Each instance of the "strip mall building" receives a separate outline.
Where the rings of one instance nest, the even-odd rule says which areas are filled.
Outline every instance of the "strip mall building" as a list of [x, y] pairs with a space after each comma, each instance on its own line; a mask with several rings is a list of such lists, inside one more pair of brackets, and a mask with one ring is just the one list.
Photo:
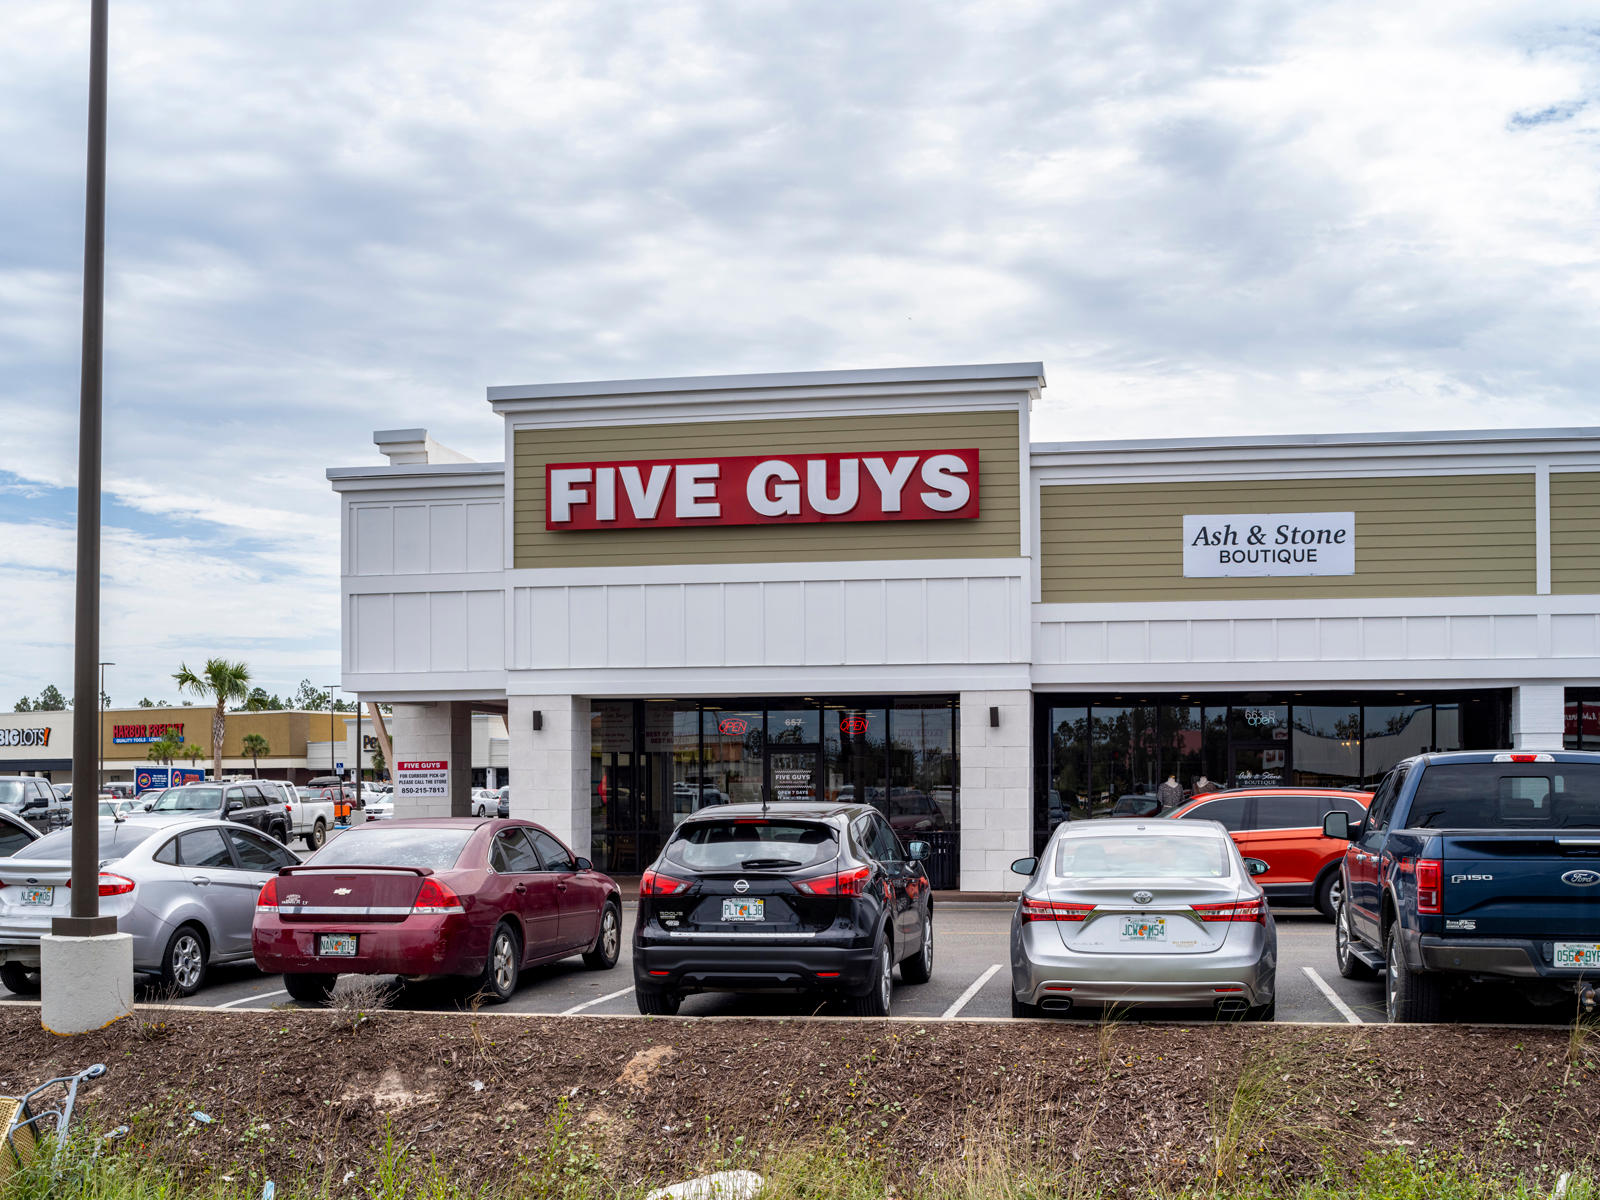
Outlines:
[[622, 873], [646, 866], [684, 813], [722, 800], [850, 798], [879, 804], [897, 828], [934, 842], [936, 884], [976, 890], [1005, 887], [1010, 860], [1035, 851], [1055, 823], [1164, 783], [1362, 785], [1421, 749], [1600, 746], [1600, 429], [1031, 443], [1029, 414], [1045, 383], [1039, 363], [493, 387], [488, 402], [504, 423], [505, 462], [469, 462], [416, 428], [376, 434], [388, 465], [329, 470], [343, 517], [343, 689], [391, 704], [395, 760], [445, 764], [452, 797], [400, 799], [401, 813], [464, 811], [472, 713], [504, 715], [513, 813], [541, 821], [603, 867]]

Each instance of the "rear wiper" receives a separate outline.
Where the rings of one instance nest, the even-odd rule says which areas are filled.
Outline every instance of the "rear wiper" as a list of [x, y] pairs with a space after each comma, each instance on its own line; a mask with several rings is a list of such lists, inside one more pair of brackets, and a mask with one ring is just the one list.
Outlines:
[[746, 869], [774, 868], [787, 867], [797, 867], [803, 865], [800, 861], [784, 858], [753, 858], [742, 861], [741, 865]]

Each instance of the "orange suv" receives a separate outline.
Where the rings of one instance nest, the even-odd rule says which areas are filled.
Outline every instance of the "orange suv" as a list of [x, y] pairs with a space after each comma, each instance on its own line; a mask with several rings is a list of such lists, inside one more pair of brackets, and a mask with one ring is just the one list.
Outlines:
[[1325, 916], [1333, 917], [1340, 899], [1340, 866], [1348, 843], [1326, 837], [1321, 830], [1325, 813], [1338, 809], [1348, 813], [1352, 825], [1364, 820], [1371, 792], [1336, 789], [1300, 788], [1261, 788], [1216, 792], [1195, 797], [1170, 814], [1170, 819], [1217, 820], [1229, 831], [1244, 858], [1264, 861], [1269, 869], [1255, 878], [1271, 902], [1290, 905], [1314, 904]]

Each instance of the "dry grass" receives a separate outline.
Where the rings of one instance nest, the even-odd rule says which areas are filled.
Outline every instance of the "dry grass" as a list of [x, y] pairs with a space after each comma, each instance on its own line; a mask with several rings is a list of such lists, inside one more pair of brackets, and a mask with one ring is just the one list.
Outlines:
[[384, 977], [357, 974], [341, 980], [328, 1002], [327, 1012], [330, 1030], [352, 1032], [375, 1021], [379, 1014], [391, 1008], [393, 999], [392, 984]]

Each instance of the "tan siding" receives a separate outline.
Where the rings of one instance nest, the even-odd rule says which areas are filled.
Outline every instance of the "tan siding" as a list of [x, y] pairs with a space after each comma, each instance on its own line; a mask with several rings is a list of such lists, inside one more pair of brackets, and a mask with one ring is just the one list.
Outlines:
[[[1020, 552], [1019, 417], [1015, 411], [970, 412], [766, 420], [517, 431], [514, 446], [515, 485], [514, 560], [518, 568], [750, 562], [768, 562], [1017, 556]], [[545, 465], [552, 462], [845, 451], [952, 449], [971, 447], [980, 450], [980, 515], [977, 519], [558, 532], [545, 530]]]
[[1600, 472], [1565, 473], [1555, 471], [1551, 476], [1551, 584], [1553, 593], [1563, 594], [1600, 592]]
[[[1045, 602], [1151, 601], [1155, 600], [1533, 594], [1536, 580], [1534, 478], [1531, 474], [1490, 475], [1065, 486], [1043, 486], [1040, 498], [1042, 595]], [[1182, 573], [1182, 518], [1187, 513], [1354, 511], [1356, 515], [1356, 573], [1350, 576], [1186, 579]]]

